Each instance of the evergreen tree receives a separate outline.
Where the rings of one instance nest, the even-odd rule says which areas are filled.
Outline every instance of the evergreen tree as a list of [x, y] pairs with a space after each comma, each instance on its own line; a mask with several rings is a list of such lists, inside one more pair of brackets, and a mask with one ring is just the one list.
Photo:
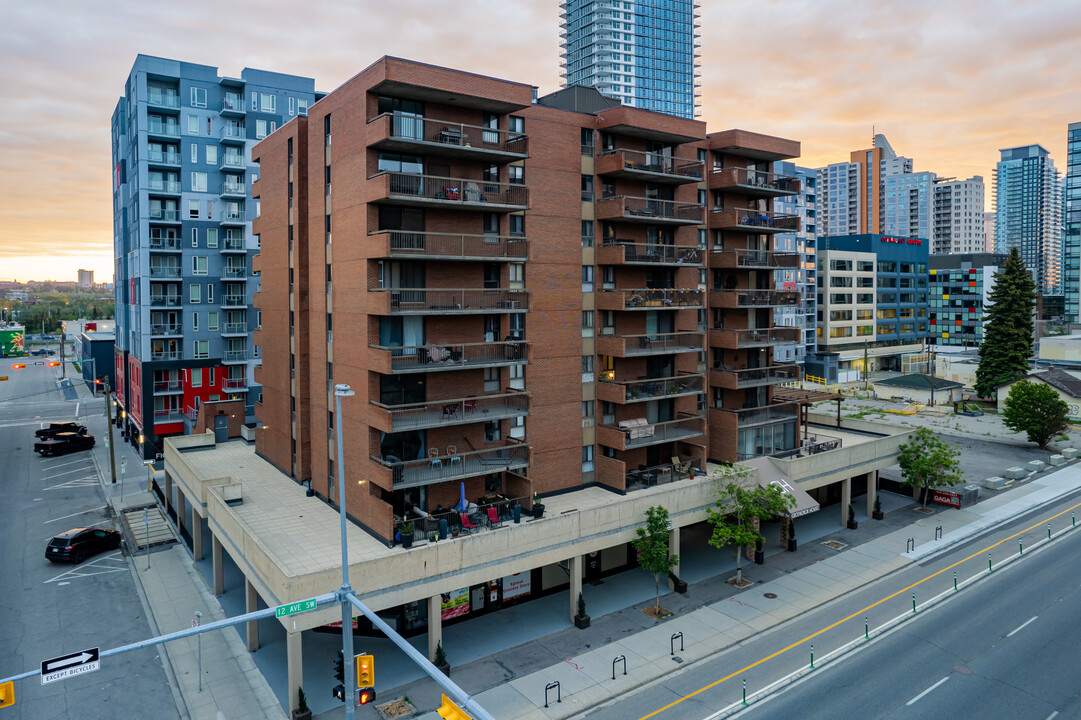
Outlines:
[[1002, 271], [995, 274], [995, 285], [990, 295], [990, 307], [984, 309], [984, 339], [979, 349], [979, 363], [976, 375], [975, 390], [980, 397], [994, 397], [999, 385], [1026, 377], [1029, 369], [1029, 360], [1033, 352], [1033, 321], [1032, 314], [1036, 298], [1035, 285], [1024, 264], [1017, 249], [1012, 248]]

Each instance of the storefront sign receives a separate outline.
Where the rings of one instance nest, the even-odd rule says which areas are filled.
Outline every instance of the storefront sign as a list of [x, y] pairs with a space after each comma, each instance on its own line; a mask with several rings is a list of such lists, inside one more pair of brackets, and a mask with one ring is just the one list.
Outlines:
[[462, 617], [469, 614], [470, 610], [469, 597], [469, 588], [465, 588], [441, 594], [441, 616], [443, 620], [447, 620], [458, 617]]
[[885, 243], [903, 244], [914, 245], [922, 245], [922, 240], [914, 238], [903, 238], [887, 236], [881, 237], [881, 241]]
[[528, 571], [509, 576], [503, 577], [503, 601], [531, 594], [531, 573]]
[[932, 498], [932, 502], [938, 504], [947, 505], [959, 509], [961, 508], [961, 498], [960, 494], [941, 490], [935, 490]]

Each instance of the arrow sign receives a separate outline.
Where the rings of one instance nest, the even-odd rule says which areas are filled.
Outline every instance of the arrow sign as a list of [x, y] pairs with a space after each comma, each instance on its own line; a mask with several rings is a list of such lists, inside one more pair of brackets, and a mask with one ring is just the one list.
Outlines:
[[75, 653], [47, 660], [41, 663], [41, 681], [43, 685], [52, 682], [64, 679], [85, 673], [96, 671], [100, 668], [99, 655], [99, 648], [92, 648]]

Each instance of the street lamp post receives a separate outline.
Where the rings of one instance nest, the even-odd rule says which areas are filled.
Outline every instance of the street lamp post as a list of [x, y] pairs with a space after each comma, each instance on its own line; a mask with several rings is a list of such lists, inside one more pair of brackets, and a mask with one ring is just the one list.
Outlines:
[[341, 398], [355, 395], [348, 384], [336, 384], [335, 389], [337, 435], [337, 456], [342, 566], [342, 585], [339, 593], [342, 609], [343, 658], [346, 664], [345, 685], [347, 693], [345, 701], [345, 720], [355, 720], [356, 690], [356, 680], [350, 681], [351, 669], [354, 661], [352, 617], [352, 607], [347, 596], [352, 591], [349, 579], [349, 572], [346, 527], [346, 507], [343, 444], [343, 429], [341, 405]]

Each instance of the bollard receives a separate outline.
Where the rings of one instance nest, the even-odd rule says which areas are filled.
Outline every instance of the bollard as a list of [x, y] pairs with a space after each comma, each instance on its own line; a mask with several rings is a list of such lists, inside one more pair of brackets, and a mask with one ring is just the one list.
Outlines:
[[612, 679], [615, 680], [616, 678], [616, 674], [615, 667], [618, 662], [623, 662], [623, 675], [627, 675], [626, 662], [625, 655], [619, 655], [613, 659], [612, 664]]
[[865, 639], [869, 639], [869, 627], [868, 620], [867, 616], [865, 616]]
[[915, 546], [913, 537], [909, 537], [906, 542], [906, 553], [913, 551]]
[[1048, 522], [1047, 527], [1048, 540], [1051, 540], [1051, 524], [1049, 523]]
[[917, 612], [916, 600], [916, 596], [914, 592], [912, 595], [912, 603], [913, 613]]
[[991, 554], [992, 553], [988, 552], [988, 558], [989, 572], [993, 571], [992, 563]]
[[1072, 511], [1071, 514], [1072, 527], [1076, 527], [1076, 523], [1075, 512]]
[[554, 681], [547, 684], [545, 688], [545, 703], [544, 707], [547, 708], [549, 707], [548, 695], [550, 690], [554, 688], [557, 690], [557, 703], [561, 703], [561, 694], [560, 685], [559, 681]]
[[747, 705], [746, 694], [746, 680], [743, 680], [743, 698], [742, 703], [745, 707]]
[[675, 639], [679, 639], [681, 644], [680, 647], [681, 652], [685, 651], [684, 650], [684, 646], [683, 633], [680, 631], [672, 635], [670, 639], [670, 655], [674, 656], [674, 643]]
[[957, 573], [955, 570], [953, 573], [954, 586], [955, 592], [958, 588], [957, 579]]
[[810, 669], [814, 669], [814, 648], [813, 644], [811, 644], [810, 649], [811, 661], [810, 665]]
[[1021, 538], [1019, 538], [1019, 555], [1023, 555], [1023, 543]]
[[935, 527], [935, 539], [936, 541], [941, 539], [943, 534], [943, 530], [941, 525]]

